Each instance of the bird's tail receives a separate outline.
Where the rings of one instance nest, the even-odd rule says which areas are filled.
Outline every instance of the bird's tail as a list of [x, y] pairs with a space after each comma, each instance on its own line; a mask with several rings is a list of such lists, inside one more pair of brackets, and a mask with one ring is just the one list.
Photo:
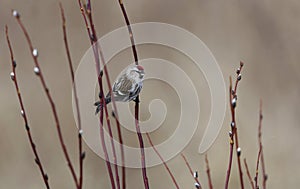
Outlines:
[[[103, 104], [99, 101], [98, 101], [94, 103], [94, 106], [96, 106], [95, 116], [96, 115], [101, 111], [102, 111], [103, 107]], [[105, 99], [105, 103], [108, 104], [111, 102], [111, 98], [110, 97], [106, 97]]]

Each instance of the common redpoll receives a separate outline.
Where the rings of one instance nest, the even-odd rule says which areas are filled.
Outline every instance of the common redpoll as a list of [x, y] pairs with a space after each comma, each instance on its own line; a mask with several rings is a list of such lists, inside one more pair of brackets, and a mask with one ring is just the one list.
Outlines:
[[[114, 100], [117, 101], [124, 102], [128, 102], [132, 100], [135, 100], [136, 98], [139, 94], [142, 88], [144, 75], [144, 68], [140, 65], [133, 65], [128, 67], [125, 71], [121, 73], [114, 83], [112, 88], [112, 92], [114, 96]], [[98, 107], [96, 109], [96, 114], [103, 109], [103, 104], [99, 101], [98, 101], [93, 104]], [[108, 104], [111, 102], [111, 95], [112, 94], [108, 93], [105, 98], [105, 103]]]

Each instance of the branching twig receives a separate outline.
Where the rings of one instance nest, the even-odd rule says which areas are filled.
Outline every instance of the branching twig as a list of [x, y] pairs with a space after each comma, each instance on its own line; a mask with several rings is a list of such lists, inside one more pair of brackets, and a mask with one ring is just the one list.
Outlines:
[[256, 168], [254, 180], [255, 182], [255, 189], [259, 189], [258, 182], [258, 177], [259, 169], [258, 171], [259, 167], [259, 163], [261, 155], [262, 149], [260, 145], [259, 150], [258, 155], [257, 155]]
[[[95, 28], [93, 23], [92, 14], [91, 3], [92, 2], [88, 1], [86, 7], [84, 8], [81, 2], [81, 0], [78, 0], [78, 2], [85, 24], [93, 50], [96, 66], [98, 81], [100, 92], [100, 100], [103, 105], [105, 111], [107, 124], [111, 140], [115, 166], [116, 181], [117, 181], [118, 188], [120, 188], [119, 183], [118, 168], [116, 162], [117, 161], [113, 139], [110, 123], [109, 118], [108, 112], [106, 104], [103, 89], [102, 76], [103, 74], [101, 70], [100, 72], [100, 64], [99, 53], [103, 63], [105, 66], [104, 57], [98, 43], [97, 42], [97, 37]], [[116, 188], [113, 175], [111, 166], [109, 160], [108, 152], [106, 146], [104, 138], [103, 121], [103, 111], [100, 111], [100, 136], [101, 142], [105, 157], [107, 169], [108, 169], [112, 189]]]
[[165, 162], [163, 158], [159, 152], [156, 148], [151, 139], [149, 133], [146, 133], [146, 135], [151, 146], [154, 150], [160, 159], [163, 163], [172, 180], [176, 188], [178, 189], [180, 188], [174, 176], [169, 168], [169, 167], [166, 162]]
[[20, 18], [20, 17], [19, 13], [15, 10], [13, 10], [13, 15], [16, 19], [24, 34], [28, 44], [35, 65], [34, 70], [35, 74], [39, 77], [44, 91], [45, 91], [46, 95], [51, 107], [52, 113], [54, 117], [57, 131], [61, 147], [69, 168], [77, 189], [79, 185], [76, 176], [73, 166], [73, 165], [70, 159], [66, 146], [64, 142], [62, 133], [58, 116], [56, 109], [56, 106], [50, 93], [50, 91], [47, 85], [41, 70], [40, 65], [38, 59], [38, 53], [37, 49], [34, 49], [31, 40], [27, 31]]
[[209, 161], [208, 160], [207, 153], [205, 156], [205, 160], [207, 168], [206, 170], [208, 178], [209, 189], [213, 189], [212, 181], [210, 173]]
[[[144, 183], [145, 189], [149, 189], [149, 184], [147, 175], [146, 164], [144, 146], [143, 137], [140, 131], [139, 120], [139, 96], [137, 96], [135, 102], [135, 119], [136, 131], [138, 136], [140, 147], [141, 152], [141, 156], [142, 170]], [[129, 19], [127, 15], [125, 7], [122, 0], [118, 0], [124, 18], [127, 26], [131, 43], [132, 50], [136, 66], [137, 64], [138, 66], [138, 56], [134, 40], [134, 38], [132, 30]]]
[[138, 56], [136, 48], [133, 34], [130, 22], [126, 12], [126, 10], [122, 0], [118, 0], [120, 7], [122, 11], [123, 16], [125, 20], [128, 30], [131, 43], [132, 50], [136, 66], [137, 65], [139, 64], [138, 61]]
[[[103, 68], [109, 90], [109, 93], [112, 94], [112, 87], [110, 79], [109, 74], [104, 57], [103, 50], [102, 52], [101, 44], [97, 43], [97, 37], [95, 28], [93, 22], [92, 18], [91, 5], [90, 1], [88, 1], [87, 12], [89, 23], [90, 21], [91, 30], [93, 38], [91, 38], [92, 42], [93, 40], [95, 45], [96, 42], [97, 49], [98, 48], [101, 60], [103, 64]], [[113, 117], [115, 118], [117, 129], [118, 136], [120, 144], [121, 153], [122, 171], [122, 188], [125, 189], [126, 187], [126, 173], [124, 149], [123, 143], [123, 139], [120, 126], [118, 112], [114, 97], [114, 95], [111, 95], [111, 99], [113, 106]], [[120, 188], [119, 178], [117, 170], [117, 159], [115, 155], [115, 165], [118, 188]], [[104, 103], [104, 107], [106, 116], [108, 117], [107, 107], [106, 106], [105, 101]], [[112, 134], [113, 133], [110, 133], [111, 139], [113, 139]], [[113, 152], [115, 151], [113, 148]], [[103, 88], [102, 91], [103, 93]]]
[[8, 28], [6, 25], [5, 28], [6, 37], [10, 53], [11, 60], [12, 66], [12, 71], [10, 75], [11, 78], [14, 83], [18, 98], [20, 107], [21, 109], [21, 114], [23, 118], [25, 124], [25, 128], [27, 133], [28, 139], [30, 143], [32, 151], [33, 151], [35, 158], [35, 162], [38, 166], [44, 182], [47, 189], [50, 189], [50, 186], [48, 182], [49, 179], [47, 174], [46, 174], [41, 161], [37, 150], [36, 145], [34, 141], [31, 133], [29, 124], [24, 105], [19, 87], [17, 79], [16, 68], [17, 65], [15, 60], [14, 57], [12, 48], [9, 37], [8, 32]]
[[263, 118], [262, 109], [262, 100], [260, 100], [260, 104], [259, 117], [259, 124], [258, 133], [259, 147], [261, 151], [261, 156], [260, 154], [261, 159], [261, 163], [263, 178], [263, 189], [266, 189], [267, 174], [266, 174], [264, 158], [263, 152], [262, 137], [262, 122]]
[[[187, 159], [183, 153], [181, 153], [181, 157], [182, 157], [186, 165], [189, 170], [190, 173], [193, 177], [195, 181], [195, 187], [198, 189], [202, 189], [201, 183], [200, 182], [198, 178], [198, 174], [197, 172], [193, 172], [192, 168]], [[193, 174], [197, 173], [196, 174], [196, 175]]]
[[230, 107], [232, 119], [231, 125], [230, 138], [230, 151], [229, 162], [225, 183], [225, 189], [228, 189], [229, 180], [230, 176], [232, 163], [233, 155], [233, 148], [234, 142], [236, 147], [237, 159], [238, 167], [240, 179], [241, 189], [244, 189], [243, 175], [240, 161], [241, 149], [239, 146], [238, 139], [237, 128], [235, 112], [237, 100], [237, 90], [238, 84], [241, 79], [241, 73], [243, 66], [243, 62], [240, 62], [240, 66], [237, 71], [237, 76], [234, 88], [234, 90], [232, 86], [232, 80], [230, 76], [229, 98], [230, 102]]
[[246, 159], [245, 157], [244, 159], [244, 163], [247, 175], [252, 189], [256, 189], [254, 187], [254, 184], [251, 176], [250, 173]]
[[74, 96], [77, 114], [78, 128], [78, 137], [79, 157], [79, 189], [82, 189], [83, 179], [83, 160], [85, 156], [85, 152], [83, 152], [82, 147], [82, 130], [80, 113], [79, 104], [78, 98], [76, 85], [74, 75], [74, 71], [71, 57], [69, 47], [67, 38], [66, 25], [66, 21], [63, 7], [61, 3], [59, 3], [61, 12], [62, 22], [63, 36], [66, 52], [69, 65], [70, 74], [71, 74], [72, 85], [74, 93]]

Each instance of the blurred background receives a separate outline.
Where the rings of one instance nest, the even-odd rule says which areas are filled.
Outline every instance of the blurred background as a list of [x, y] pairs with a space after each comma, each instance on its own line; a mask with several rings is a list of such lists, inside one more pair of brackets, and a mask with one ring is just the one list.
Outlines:
[[[251, 173], [255, 175], [255, 167], [258, 150], [257, 136], [259, 100], [263, 99], [263, 132], [264, 154], [268, 179], [267, 184], [268, 188], [297, 188], [300, 184], [300, 153], [297, 147], [300, 143], [300, 115], [300, 63], [300, 41], [299, 34], [300, 2], [292, 0], [283, 1], [275, 0], [230, 1], [214, 0], [209, 1], [201, 0], [177, 1], [166, 0], [138, 1], [128, 0], [124, 1], [131, 23], [148, 22], [163, 22], [179, 26], [193, 33], [203, 41], [215, 56], [223, 73], [227, 86], [229, 76], [234, 75], [240, 60], [246, 62], [238, 92], [238, 101], [237, 118], [242, 156], [247, 158]], [[64, 136], [71, 157], [77, 171], [77, 139], [76, 128], [73, 116], [71, 99], [72, 89], [62, 36], [61, 22], [58, 1], [54, 0], [43, 1], [31, 0], [24, 1], [10, 0], [0, 0], [0, 142], [0, 188], [25, 188], [38, 189], [44, 186], [27, 139], [14, 87], [8, 75], [11, 71], [9, 53], [5, 39], [4, 26], [8, 25], [15, 56], [20, 85], [33, 134], [44, 166], [49, 176], [52, 188], [75, 188], [59, 144], [49, 104], [38, 79], [33, 72], [33, 62], [23, 34], [11, 14], [11, 9], [18, 10], [29, 32], [35, 47], [39, 49], [41, 67], [57, 106]], [[198, 171], [203, 187], [208, 189], [204, 156], [196, 153], [207, 122], [210, 110], [210, 94], [203, 73], [195, 71], [195, 67], [191, 61], [176, 50], [156, 45], [142, 45], [137, 47], [140, 58], [161, 58], [169, 60], [181, 67], [191, 78], [199, 94], [201, 106], [200, 122], [196, 134], [184, 151], [193, 168]], [[175, 129], [173, 125], [178, 121], [177, 117], [180, 113], [180, 100], [170, 85], [156, 81], [146, 81], [141, 97], [141, 119], [146, 120], [149, 116], [148, 105], [152, 99], [161, 98], [168, 106], [168, 114], [161, 128], [150, 134], [154, 142], [158, 144], [168, 138]], [[76, 1], [62, 0], [66, 15], [71, 53], [76, 68], [89, 46], [89, 43], [81, 14]], [[227, 109], [225, 120], [219, 136], [207, 153], [209, 158], [214, 187], [219, 188], [224, 187], [229, 151], [229, 143], [228, 132], [230, 128], [230, 113]], [[99, 37], [124, 25], [124, 20], [117, 1], [93, 1], [94, 19]], [[88, 146], [83, 145], [87, 154], [84, 163], [84, 188], [109, 188], [109, 182], [104, 161], [91, 151]], [[193, 188], [194, 181], [186, 168], [183, 160], [179, 156], [167, 162], [181, 188]], [[151, 188], [174, 188], [170, 178], [163, 166], [157, 166], [147, 169]], [[138, 169], [127, 169], [127, 188], [134, 189], [143, 188], [141, 173]], [[130, 48], [118, 54], [111, 61], [114, 66], [119, 63], [130, 64], [133, 60]], [[234, 160], [229, 188], [239, 188], [239, 181], [236, 164]], [[125, 143], [134, 146], [138, 145], [136, 134], [124, 130]], [[244, 174], [245, 185], [249, 188], [248, 180]], [[113, 78], [119, 73], [111, 71]]]

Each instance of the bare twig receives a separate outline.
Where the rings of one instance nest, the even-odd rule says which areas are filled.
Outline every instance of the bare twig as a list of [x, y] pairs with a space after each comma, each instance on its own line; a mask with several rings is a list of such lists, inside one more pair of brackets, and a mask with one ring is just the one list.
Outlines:
[[[145, 156], [144, 146], [143, 137], [140, 131], [139, 120], [139, 104], [140, 100], [138, 95], [135, 100], [135, 120], [136, 130], [138, 137], [140, 146], [141, 154], [141, 158], [142, 170], [143, 178], [145, 189], [149, 189], [149, 183], [147, 175], [146, 163]], [[134, 40], [134, 38], [132, 30], [129, 19], [127, 15], [125, 7], [122, 0], [118, 0], [124, 18], [128, 29], [129, 35], [131, 41], [131, 45], [134, 59], [135, 60], [135, 64], [138, 65], [138, 56]]]
[[[123, 174], [122, 180], [122, 184], [123, 188], [126, 188], [126, 182], [125, 173], [126, 175], [125, 168], [125, 160], [123, 142], [120, 125], [118, 118], [118, 113], [114, 97], [115, 96], [111, 95], [113, 107], [114, 109], [114, 115], [116, 122], [118, 135], [120, 142], [121, 155], [122, 165], [122, 176]], [[119, 174], [118, 173], [117, 159], [114, 145], [112, 133], [110, 129], [110, 125], [109, 121], [107, 108], [105, 102], [104, 103], [104, 108], [107, 122], [112, 144], [115, 168], [117, 187], [120, 188]], [[104, 69], [104, 73], [106, 77], [108, 88], [109, 86], [109, 93], [112, 94], [112, 88], [106, 63], [103, 52], [101, 46], [101, 44], [97, 43], [96, 44], [96, 45], [99, 51], [101, 61], [102, 61]], [[89, 20], [92, 32], [92, 36], [94, 37], [95, 42], [97, 42], [96, 30], [95, 29], [92, 18], [91, 9], [91, 4], [90, 0], [88, 0], [87, 9], [87, 13]]]
[[237, 130], [236, 116], [235, 114], [237, 99], [237, 90], [238, 84], [241, 79], [241, 73], [243, 66], [243, 62], [240, 62], [240, 66], [237, 71], [237, 76], [234, 88], [234, 90], [232, 86], [232, 80], [230, 76], [229, 98], [230, 102], [230, 107], [232, 119], [231, 126], [231, 130], [229, 134], [230, 136], [230, 151], [229, 162], [225, 183], [225, 189], [228, 189], [228, 187], [230, 176], [232, 163], [233, 155], [233, 146], [235, 142], [235, 144], [236, 149], [237, 159], [239, 174], [240, 179], [241, 189], [244, 189], [243, 175], [240, 161], [241, 149], [239, 146], [239, 144]]
[[[237, 129], [236, 122], [235, 118], [234, 120], [235, 126], [235, 130], [234, 134], [235, 138], [235, 142], [237, 158], [239, 174], [240, 178], [241, 189], [244, 189], [243, 175], [242, 170], [240, 157], [241, 153], [241, 149], [239, 145]], [[243, 62], [240, 62], [240, 66], [237, 72], [237, 76], [235, 85], [234, 94], [232, 94], [232, 99], [236, 99], [237, 101], [237, 88], [238, 84], [241, 79], [241, 73], [240, 73], [243, 67]], [[235, 112], [235, 108], [233, 108], [234, 110]], [[233, 105], [232, 102], [231, 104]]]
[[128, 16], [126, 12], [126, 10], [122, 0], [118, 0], [120, 7], [122, 11], [123, 16], [125, 20], [128, 30], [131, 43], [132, 50], [136, 66], [137, 65], [139, 64], [138, 61], [138, 57], [137, 50], [135, 44], [134, 38], [131, 26]]
[[156, 148], [151, 139], [149, 133], [146, 133], [146, 135], [151, 146], [154, 150], [160, 159], [163, 163], [172, 180], [176, 188], [178, 189], [180, 188], [174, 176], [169, 168], [169, 167], [166, 162], [165, 162], [163, 158], [159, 152]]
[[39, 156], [36, 145], [34, 141], [31, 133], [29, 124], [24, 105], [19, 87], [17, 79], [16, 68], [17, 65], [15, 60], [12, 48], [9, 37], [8, 32], [8, 28], [6, 25], [5, 28], [6, 37], [10, 53], [11, 60], [12, 66], [12, 71], [10, 75], [11, 78], [14, 83], [18, 98], [22, 116], [25, 124], [25, 127], [27, 134], [29, 142], [30, 142], [31, 148], [35, 157], [35, 162], [38, 166], [43, 179], [45, 185], [47, 189], [50, 189], [50, 186], [48, 182], [49, 179], [47, 174], [46, 174]]
[[66, 160], [72, 176], [76, 186], [78, 188], [79, 185], [76, 176], [73, 165], [70, 159], [66, 146], [64, 142], [62, 133], [58, 116], [56, 109], [56, 106], [50, 93], [50, 91], [47, 85], [42, 72], [40, 66], [38, 59], [38, 53], [37, 49], [34, 49], [31, 40], [27, 31], [25, 27], [20, 18], [20, 17], [19, 13], [15, 10], [13, 10], [13, 15], [16, 19], [24, 34], [28, 44], [35, 65], [34, 70], [35, 74], [39, 77], [44, 91], [45, 91], [46, 95], [51, 107], [52, 113], [54, 117], [57, 131], [61, 147]]
[[79, 157], [79, 189], [82, 189], [83, 179], [83, 160], [85, 156], [85, 152], [83, 152], [82, 145], [82, 130], [80, 113], [79, 104], [78, 98], [76, 85], [74, 75], [74, 71], [71, 57], [69, 47], [67, 38], [66, 25], [66, 21], [63, 7], [61, 3], [61, 1], [59, 4], [60, 6], [62, 21], [63, 36], [66, 52], [69, 65], [70, 74], [71, 74], [72, 85], [74, 93], [75, 102], [77, 114], [78, 128], [78, 137]]
[[[82, 4], [81, 0], [77, 0], [84, 20], [85, 24], [93, 50], [96, 66], [97, 75], [98, 79], [98, 83], [100, 91], [100, 100], [104, 107], [109, 132], [111, 140], [114, 159], [115, 167], [116, 180], [117, 182], [118, 188], [120, 188], [119, 183], [118, 168], [116, 162], [117, 161], [113, 139], [112, 133], [110, 125], [109, 117], [104, 95], [103, 89], [102, 76], [103, 74], [101, 70], [100, 72], [100, 63], [99, 54], [100, 52], [100, 56], [103, 60], [102, 61], [105, 66], [104, 57], [98, 43], [97, 42], [97, 37], [95, 28], [93, 23], [92, 12], [91, 2], [89, 0], [87, 3], [86, 7], [84, 8]], [[103, 111], [100, 111], [100, 136], [101, 142], [105, 157], [107, 169], [108, 169], [109, 176], [111, 183], [111, 187], [114, 189], [116, 188], [111, 166], [109, 160], [108, 152], [106, 146], [104, 138], [103, 119]]]
[[209, 161], [208, 160], [207, 153], [205, 156], [205, 160], [207, 168], [206, 170], [208, 178], [209, 189], [213, 189], [212, 181], [210, 173]]
[[[230, 176], [232, 164], [233, 154], [234, 141], [234, 137], [233, 135], [235, 131], [234, 126], [235, 126], [235, 122], [233, 120], [231, 123], [231, 131], [229, 132], [230, 138], [230, 150], [229, 163], [226, 176], [225, 185], [225, 189], [228, 189], [228, 187]], [[230, 105], [232, 102], [232, 79], [230, 76], [229, 96]], [[235, 115], [231, 104], [230, 106], [231, 110], [232, 120], [236, 119], [235, 118]]]
[[191, 166], [188, 161], [184, 154], [182, 153], [181, 152], [181, 157], [182, 157], [186, 165], [189, 170], [190, 173], [193, 177], [195, 181], [195, 186], [196, 184], [197, 189], [202, 189], [201, 183], [200, 182], [198, 178], [198, 175], [195, 176]]
[[[87, 11], [88, 19], [90, 23], [91, 29], [91, 36], [93, 36], [92, 41], [94, 41], [94, 45], [96, 43], [97, 48], [98, 48], [101, 60], [103, 64], [104, 75], [105, 75], [110, 94], [112, 94], [112, 87], [110, 79], [109, 74], [104, 57], [103, 50], [102, 52], [101, 44], [97, 43], [97, 37], [95, 28], [93, 22], [92, 18], [91, 5], [89, 0], [88, 2]], [[117, 129], [118, 136], [120, 144], [121, 153], [122, 171], [122, 188], [125, 189], [126, 187], [126, 176], [125, 157], [124, 152], [123, 139], [120, 126], [118, 112], [114, 97], [114, 95], [111, 95], [111, 99], [113, 106], [113, 117], [115, 118]], [[116, 173], [118, 188], [120, 188], [119, 178], [117, 170], [117, 159], [115, 155], [115, 163]], [[105, 101], [104, 103], [104, 107], [107, 118], [108, 116], [107, 108], [105, 103]], [[112, 139], [112, 133], [110, 133], [111, 137]], [[102, 92], [103, 94], [103, 90], [102, 88]]]
[[244, 163], [246, 171], [249, 181], [250, 184], [252, 189], [256, 189], [254, 187], [254, 184], [251, 176], [250, 173], [246, 159], [245, 157], [244, 159]]
[[259, 169], [258, 171], [259, 167], [259, 163], [261, 155], [261, 153], [262, 149], [260, 145], [259, 150], [258, 155], [257, 155], [256, 168], [254, 180], [255, 182], [255, 189], [259, 189], [258, 182], [258, 177]]
[[263, 118], [262, 109], [262, 100], [260, 100], [260, 104], [259, 117], [259, 125], [258, 132], [259, 148], [261, 149], [261, 153], [260, 157], [261, 159], [261, 163], [263, 178], [263, 189], [266, 189], [267, 174], [266, 174], [264, 158], [263, 152], [262, 137], [262, 122]]

